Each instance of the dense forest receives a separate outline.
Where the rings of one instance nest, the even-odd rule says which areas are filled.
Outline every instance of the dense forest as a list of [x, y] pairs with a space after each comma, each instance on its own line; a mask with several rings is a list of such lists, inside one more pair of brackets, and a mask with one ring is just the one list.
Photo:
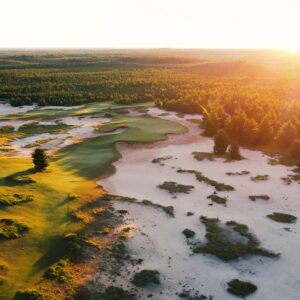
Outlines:
[[152, 101], [159, 107], [169, 110], [192, 114], [199, 113], [204, 115], [203, 127], [206, 135], [214, 136], [220, 129], [224, 129], [232, 140], [246, 146], [271, 146], [296, 158], [300, 158], [300, 89], [297, 84], [300, 78], [300, 71], [296, 68], [299, 58], [293, 60], [288, 56], [277, 56], [273, 53], [239, 54], [217, 53], [214, 59], [206, 53], [184, 52], [130, 52], [121, 53], [113, 52], [67, 53], [31, 53], [21, 54], [3, 53], [0, 57], [0, 100], [8, 100], [14, 106], [36, 103], [40, 105], [77, 105], [86, 103], [111, 100], [123, 104], [139, 102]]

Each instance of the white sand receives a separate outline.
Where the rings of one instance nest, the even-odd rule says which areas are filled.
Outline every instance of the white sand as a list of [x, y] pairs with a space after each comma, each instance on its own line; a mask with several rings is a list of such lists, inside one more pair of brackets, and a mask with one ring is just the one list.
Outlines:
[[14, 107], [12, 106], [8, 103], [0, 103], [0, 116], [10, 115], [24, 113], [29, 111], [31, 110], [33, 110], [38, 106], [34, 105], [26, 105], [18, 107]]
[[61, 119], [49, 122], [39, 122], [40, 125], [54, 125], [58, 123], [62, 123], [68, 125], [75, 126], [72, 128], [63, 132], [64, 133], [54, 134], [46, 133], [34, 135], [24, 138], [19, 139], [17, 138], [8, 144], [14, 150], [12, 154], [16, 156], [31, 156], [32, 150], [37, 147], [32, 147], [28, 148], [28, 145], [40, 140], [49, 139], [49, 142], [43, 143], [41, 146], [51, 152], [56, 150], [78, 142], [84, 139], [98, 136], [112, 134], [117, 134], [121, 131], [116, 131], [112, 133], [99, 133], [95, 131], [98, 127], [107, 122], [111, 120], [107, 118], [95, 118], [87, 116], [85, 117], [68, 117]]
[[[281, 165], [273, 166], [266, 163], [268, 158], [259, 152], [242, 149], [242, 154], [247, 160], [225, 163], [221, 159], [211, 162], [206, 160], [199, 162], [190, 154], [194, 151], [211, 151], [213, 144], [211, 139], [202, 137], [195, 133], [200, 131], [196, 125], [184, 120], [182, 124], [189, 124], [190, 132], [186, 134], [173, 136], [166, 141], [146, 146], [131, 146], [123, 144], [119, 146], [122, 157], [115, 165], [118, 171], [112, 176], [100, 182], [110, 193], [142, 199], [148, 199], [156, 203], [174, 206], [176, 218], [172, 219], [159, 210], [148, 207], [126, 203], [115, 202], [115, 209], [125, 209], [131, 212], [126, 222], [136, 224], [138, 229], [134, 237], [128, 240], [128, 245], [134, 258], [145, 259], [139, 269], [156, 269], [161, 272], [162, 283], [159, 287], [141, 288], [137, 299], [147, 299], [148, 294], [153, 294], [153, 299], [177, 299], [174, 293], [183, 291], [182, 286], [186, 284], [206, 295], [214, 295], [216, 300], [238, 299], [226, 292], [226, 282], [234, 278], [249, 280], [258, 286], [258, 291], [247, 299], [267, 300], [300, 299], [300, 263], [298, 256], [300, 245], [299, 231], [300, 221], [293, 225], [277, 223], [265, 217], [268, 213], [279, 212], [290, 213], [300, 218], [299, 184], [293, 183], [288, 186], [283, 184], [281, 177], [290, 174], [290, 168]], [[201, 214], [210, 217], [217, 217], [224, 222], [231, 220], [246, 224], [261, 242], [261, 246], [282, 254], [279, 259], [262, 258], [258, 256], [229, 263], [225, 263], [213, 256], [198, 254], [193, 255], [186, 242], [181, 230], [189, 228], [196, 232], [196, 238], [205, 241], [205, 226], [198, 221]], [[212, 187], [197, 181], [193, 174], [176, 173], [176, 168], [192, 169], [200, 171], [209, 178], [232, 185], [237, 190], [232, 192], [220, 192], [219, 195], [228, 197], [227, 207], [216, 204], [209, 206], [210, 200], [205, 198], [215, 191]], [[166, 191], [159, 189], [155, 186], [165, 181], [173, 181], [184, 184], [191, 184], [196, 187], [189, 195], [181, 194], [175, 199]], [[136, 268], [129, 268], [130, 276], [124, 268], [122, 280], [117, 277], [116, 285], [121, 284], [125, 287], [130, 286], [128, 282]], [[258, 200], [252, 203], [248, 195], [267, 194], [272, 198], [268, 201]], [[270, 180], [263, 182], [252, 182], [250, 176], [269, 174]], [[170, 155], [174, 158], [162, 162], [164, 166], [151, 163], [152, 159]], [[241, 176], [227, 176], [225, 172], [239, 172], [247, 169], [252, 174]], [[151, 108], [150, 113], [157, 114], [162, 111]], [[190, 217], [185, 216], [189, 210], [196, 214]], [[163, 118], [178, 119], [175, 114]], [[285, 231], [283, 227], [289, 227], [291, 232]]]

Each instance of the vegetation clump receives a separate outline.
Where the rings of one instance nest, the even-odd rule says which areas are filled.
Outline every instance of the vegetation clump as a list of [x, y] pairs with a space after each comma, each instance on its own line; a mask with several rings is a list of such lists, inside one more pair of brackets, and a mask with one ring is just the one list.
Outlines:
[[261, 194], [263, 195], [250, 195], [248, 198], [253, 201], [255, 201], [259, 199], [264, 200], [269, 200], [270, 198], [271, 197], [265, 194]]
[[113, 256], [117, 261], [128, 260], [130, 259], [130, 254], [129, 256], [128, 251], [125, 244], [123, 242], [119, 242], [119, 243], [113, 245], [113, 248], [112, 246], [111, 251]]
[[215, 154], [221, 155], [225, 154], [226, 151], [228, 147], [229, 143], [229, 139], [227, 133], [223, 130], [219, 130], [215, 136], [214, 139], [214, 147], [213, 149]]
[[48, 166], [48, 158], [46, 153], [44, 149], [38, 148], [36, 148], [32, 154], [32, 158], [35, 170], [38, 171], [44, 171]]
[[142, 200], [142, 202], [141, 202], [143, 205], [155, 207], [161, 209], [168, 215], [171, 217], [175, 217], [174, 208], [173, 206], [165, 206], [158, 204], [151, 202], [153, 201], [147, 200]]
[[33, 195], [29, 195], [14, 193], [16, 194], [0, 194], [0, 207], [3, 206], [9, 206], [18, 205], [18, 204], [30, 202], [34, 200], [34, 196]]
[[68, 196], [68, 200], [74, 200], [78, 199], [79, 196], [77, 194], [73, 193], [69, 193]]
[[161, 165], [163, 165], [162, 162], [168, 160], [172, 158], [172, 156], [166, 156], [162, 157], [156, 158], [152, 160], [152, 163], [157, 163]]
[[222, 197], [214, 193], [214, 194], [209, 195], [207, 198], [207, 199], [211, 199], [211, 201], [217, 203], [217, 204], [221, 204], [225, 206], [226, 206], [227, 200], [227, 198], [226, 197]]
[[52, 280], [56, 280], [60, 283], [64, 283], [68, 281], [70, 278], [70, 276], [66, 270], [67, 262], [66, 260], [62, 259], [61, 258], [58, 262], [51, 266], [50, 266], [48, 270], [46, 270], [45, 275], [44, 273], [45, 278]]
[[230, 161], [231, 160], [241, 160], [242, 158], [241, 154], [240, 153], [239, 144], [236, 142], [232, 142], [230, 145], [228, 153]]
[[33, 289], [26, 289], [28, 290], [23, 290], [17, 291], [15, 295], [14, 300], [45, 300], [46, 298], [44, 294], [37, 290]]
[[87, 237], [73, 233], [66, 235], [63, 240], [64, 244], [64, 249], [68, 258], [73, 261], [78, 262], [82, 261], [86, 259], [90, 258], [91, 255], [95, 253], [97, 249], [96, 245], [95, 245], [87, 239]]
[[159, 185], [158, 184], [158, 188], [166, 190], [170, 193], [172, 194], [181, 193], [187, 193], [191, 192], [192, 189], [194, 189], [194, 186], [190, 185], [185, 185], [170, 181], [165, 181], [165, 182]]
[[133, 284], [139, 287], [145, 286], [149, 284], [160, 284], [160, 273], [156, 270], [143, 270], [135, 274], [132, 280], [132, 282]]
[[182, 231], [183, 235], [185, 235], [186, 238], [191, 238], [195, 236], [195, 232], [194, 231], [187, 228]]
[[257, 286], [251, 283], [252, 282], [242, 281], [238, 279], [233, 279], [227, 283], [228, 287], [227, 286], [227, 291], [232, 294], [238, 296], [242, 298], [246, 297], [251, 294], [252, 294], [257, 291]]
[[231, 176], [237, 176], [248, 175], [251, 173], [248, 171], [243, 171], [239, 172], [227, 172], [226, 175]]
[[[160, 204], [155, 203], [149, 200], [144, 200], [140, 201], [136, 200], [138, 199], [121, 196], [107, 194], [103, 196], [99, 199], [106, 201], [125, 201], [130, 203], [134, 203], [140, 205], [151, 206], [149, 207], [157, 208], [162, 210], [168, 215], [171, 217], [175, 217], [174, 207], [172, 206], [164, 206]], [[127, 211], [121, 210], [121, 213], [128, 213]]]
[[209, 218], [202, 216], [201, 221], [205, 226], [207, 231], [206, 236], [207, 240], [206, 244], [195, 245], [193, 249], [193, 253], [204, 253], [211, 254], [216, 256], [224, 261], [230, 261], [238, 258], [247, 256], [252, 255], [257, 255], [269, 257], [276, 257], [279, 255], [259, 247], [259, 243], [255, 237], [249, 232], [248, 226], [232, 221], [226, 223], [224, 227], [219, 224], [219, 219], [215, 218]]
[[13, 219], [3, 218], [4, 219], [0, 219], [0, 239], [15, 239], [19, 238], [25, 233], [29, 230], [29, 227], [25, 224]]
[[255, 182], [262, 181], [267, 181], [269, 179], [269, 175], [256, 175], [258, 176], [251, 177], [251, 180]]
[[104, 293], [103, 295], [103, 299], [108, 300], [135, 300], [136, 298], [137, 297], [133, 294], [119, 287], [110, 286], [106, 288]]
[[214, 187], [217, 191], [233, 191], [234, 189], [235, 188], [231, 186], [223, 183], [218, 182], [207, 177], [203, 175], [202, 174], [201, 172], [193, 170], [188, 170], [180, 169], [176, 171], [180, 173], [190, 173], [195, 174], [197, 180], [201, 182], [203, 182]]
[[195, 159], [199, 161], [204, 161], [202, 160], [206, 159], [210, 161], [214, 161], [215, 157], [216, 157], [215, 153], [203, 152], [194, 152], [192, 153]]
[[297, 219], [298, 218], [292, 215], [283, 213], [275, 212], [272, 214], [267, 215], [267, 217], [277, 222], [286, 223], [295, 223]]

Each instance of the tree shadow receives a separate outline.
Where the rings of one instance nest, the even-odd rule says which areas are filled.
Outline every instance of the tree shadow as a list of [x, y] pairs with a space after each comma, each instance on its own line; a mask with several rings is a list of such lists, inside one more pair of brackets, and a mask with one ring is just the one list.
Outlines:
[[33, 168], [31, 168], [26, 170], [13, 173], [5, 177], [0, 178], [0, 186], [20, 186], [30, 184], [36, 182], [29, 176], [36, 173], [36, 170]]

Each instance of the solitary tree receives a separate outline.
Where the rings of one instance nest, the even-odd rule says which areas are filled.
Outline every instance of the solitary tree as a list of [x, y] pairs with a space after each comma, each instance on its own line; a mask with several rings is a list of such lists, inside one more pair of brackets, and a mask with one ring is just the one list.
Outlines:
[[230, 145], [229, 149], [229, 153], [230, 159], [235, 160], [240, 160], [242, 157], [240, 153], [239, 146], [240, 145], [236, 142], [232, 142]]
[[229, 141], [229, 139], [225, 131], [223, 130], [219, 130], [215, 136], [214, 139], [214, 153], [221, 155], [225, 153], [228, 147]]
[[42, 148], [36, 148], [32, 154], [32, 158], [34, 165], [36, 171], [43, 171], [47, 168], [48, 164], [48, 160], [47, 155], [45, 151], [46, 150], [40, 149]]

